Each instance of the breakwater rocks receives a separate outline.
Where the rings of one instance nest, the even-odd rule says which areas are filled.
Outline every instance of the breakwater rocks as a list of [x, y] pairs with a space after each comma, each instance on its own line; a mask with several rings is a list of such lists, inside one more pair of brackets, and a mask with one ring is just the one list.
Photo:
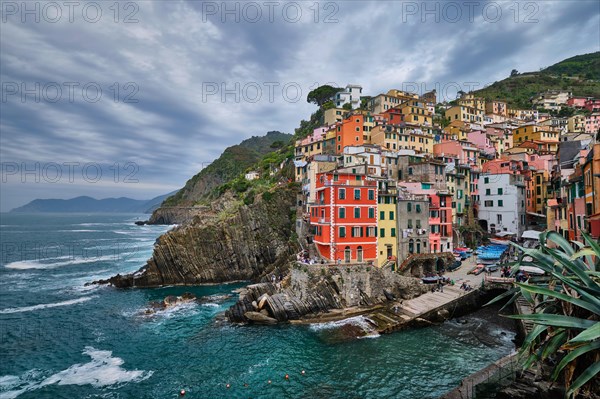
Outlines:
[[[238, 302], [225, 313], [231, 322], [250, 322], [266, 324], [304, 319], [338, 310], [353, 308], [372, 308], [389, 301], [414, 298], [430, 290], [416, 278], [403, 276], [389, 270], [366, 266], [328, 266], [295, 264], [288, 276], [279, 283], [264, 283], [249, 285], [241, 292]], [[266, 319], [259, 318], [256, 313], [263, 315]]]
[[143, 268], [132, 274], [116, 276], [93, 283], [110, 284], [118, 288], [139, 287], [155, 287], [167, 285], [195, 285], [247, 280], [257, 281], [268, 272], [286, 265], [298, 250], [291, 239], [295, 214], [292, 210], [296, 194], [295, 185], [277, 187], [275, 193], [258, 194], [253, 204], [243, 205], [231, 195], [225, 195], [208, 211], [199, 216], [195, 216], [193, 220], [164, 234], [157, 239], [152, 257]]

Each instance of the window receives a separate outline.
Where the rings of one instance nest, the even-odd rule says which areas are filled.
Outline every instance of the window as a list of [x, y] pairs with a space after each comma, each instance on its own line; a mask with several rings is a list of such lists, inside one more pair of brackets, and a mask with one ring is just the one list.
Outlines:
[[486, 189], [486, 195], [491, 195], [491, 189], [487, 188], [489, 189]]
[[407, 203], [407, 212], [412, 212], [412, 203], [408, 202]]
[[497, 214], [497, 222], [498, 224], [502, 224], [502, 216], [501, 214]]
[[359, 207], [355, 207], [354, 210], [354, 218], [359, 219], [361, 218], [361, 209]]
[[391, 228], [391, 237], [396, 237], [396, 230], [395, 228]]
[[[345, 193], [345, 189], [339, 189], [338, 193], [338, 197], [341, 201], [342, 200], [346, 198]], [[335, 177], [334, 178], [335, 180]]]
[[389, 211], [389, 220], [394, 220], [394, 211]]
[[489, 183], [489, 177], [485, 177], [484, 179], [484, 183], [487, 184]]
[[383, 238], [385, 237], [385, 230], [384, 228], [380, 228], [380, 237]]
[[380, 211], [380, 215], [379, 219], [381, 220], [385, 220], [385, 211]]
[[484, 206], [487, 207], [493, 207], [493, 201], [491, 200], [487, 200], [484, 202]]
[[345, 238], [346, 236], [346, 227], [342, 226], [340, 227], [339, 228], [339, 237], [341, 238]]
[[375, 218], [375, 212], [374, 208], [368, 208], [368, 218]]
[[422, 228], [421, 227], [421, 221], [422, 220], [418, 219], [417, 218], [415, 227], [418, 229]]
[[416, 204], [416, 211], [417, 213], [421, 213], [421, 206], [420, 204]]
[[503, 207], [503, 200], [498, 200], [498, 207]]
[[374, 190], [370, 190], [372, 189], [368, 190], [368, 199], [370, 200], [374, 200]]
[[407, 222], [407, 228], [409, 229], [413, 228], [412, 219], [408, 219]]
[[344, 219], [346, 214], [345, 209], [344, 207], [340, 207], [338, 210], [338, 216], [340, 219]]
[[504, 194], [503, 193], [503, 189], [502, 188], [498, 188], [497, 190], [497, 194], [500, 195]]
[[363, 235], [363, 228], [361, 227], [353, 227], [352, 230], [352, 237], [362, 237]]
[[354, 189], [354, 199], [356, 200], [360, 200], [361, 198], [361, 190], [359, 189]]
[[413, 175], [413, 168], [411, 167], [408, 168], [408, 173], [409, 175]]

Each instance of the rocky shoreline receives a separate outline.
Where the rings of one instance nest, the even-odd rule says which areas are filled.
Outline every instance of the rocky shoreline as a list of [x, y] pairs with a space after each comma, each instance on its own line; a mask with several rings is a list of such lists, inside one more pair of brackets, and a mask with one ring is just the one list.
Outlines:
[[108, 279], [95, 281], [91, 284], [109, 284], [119, 288], [146, 288], [170, 285], [196, 285], [220, 283], [235, 281], [258, 281], [268, 273], [284, 273], [287, 266], [298, 249], [292, 237], [296, 186], [291, 184], [277, 188], [277, 195], [257, 195], [253, 204], [245, 205], [231, 194], [224, 195], [220, 200], [185, 224], [174, 228], [157, 239], [152, 256], [144, 267], [134, 273], [114, 276]]

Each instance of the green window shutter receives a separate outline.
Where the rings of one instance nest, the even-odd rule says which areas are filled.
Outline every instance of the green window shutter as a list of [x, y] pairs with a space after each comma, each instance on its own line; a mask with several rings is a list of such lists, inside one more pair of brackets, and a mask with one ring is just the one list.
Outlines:
[[391, 228], [391, 237], [396, 237], [396, 230], [395, 228]]

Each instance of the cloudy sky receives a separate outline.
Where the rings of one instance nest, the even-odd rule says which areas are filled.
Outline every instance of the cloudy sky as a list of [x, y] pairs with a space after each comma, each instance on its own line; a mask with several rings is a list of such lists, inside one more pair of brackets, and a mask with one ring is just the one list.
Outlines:
[[392, 1], [207, 2], [161, 1], [101, 2], [27, 2], [1, 2], [0, 55], [2, 94], [0, 121], [0, 154], [2, 165], [1, 211], [6, 211], [36, 198], [68, 198], [84, 194], [98, 198], [120, 196], [145, 199], [177, 189], [227, 147], [253, 135], [262, 135], [271, 129], [291, 133], [301, 120], [316, 109], [305, 101], [307, 92], [320, 84], [362, 84], [365, 94], [374, 95], [392, 88], [437, 89], [451, 97], [460, 89], [477, 88], [507, 76], [511, 70], [533, 71], [572, 56], [600, 50], [600, 4], [596, 1], [476, 2]]

